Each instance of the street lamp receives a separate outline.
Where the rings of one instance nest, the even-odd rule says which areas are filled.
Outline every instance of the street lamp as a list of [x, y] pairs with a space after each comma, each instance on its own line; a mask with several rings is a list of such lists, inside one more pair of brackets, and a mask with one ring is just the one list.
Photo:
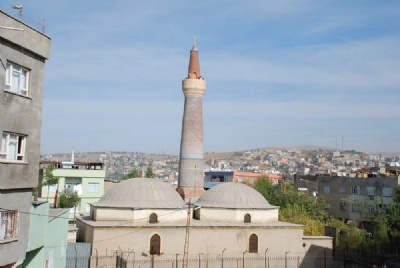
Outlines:
[[265, 251], [264, 257], [265, 261], [265, 268], [267, 268], [267, 259], [266, 255], [268, 250], [268, 247]]
[[13, 8], [11, 9], [19, 10], [20, 16], [21, 18], [22, 16], [23, 6], [21, 5], [15, 5], [11, 7]]
[[199, 268], [201, 268], [201, 255], [205, 255], [203, 253], [199, 253]]
[[247, 250], [243, 252], [243, 260], [242, 258], [243, 264], [243, 268], [245, 267], [245, 261], [244, 256], [247, 251]]
[[224, 257], [223, 256], [226, 249], [225, 247], [224, 250], [222, 252], [222, 268], [224, 267]]

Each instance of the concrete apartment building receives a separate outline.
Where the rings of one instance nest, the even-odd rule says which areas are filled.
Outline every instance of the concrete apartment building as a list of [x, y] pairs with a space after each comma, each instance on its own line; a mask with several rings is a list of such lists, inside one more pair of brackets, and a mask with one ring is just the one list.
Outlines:
[[336, 217], [358, 222], [364, 221], [368, 221], [368, 213], [373, 212], [377, 209], [385, 210], [387, 205], [393, 202], [393, 198], [395, 191], [395, 186], [400, 183], [400, 178], [396, 177], [371, 177], [367, 178], [353, 177], [338, 177], [320, 176], [318, 179], [318, 194], [326, 198], [329, 203], [329, 208], [328, 213]]
[[262, 176], [265, 176], [269, 178], [273, 184], [278, 184], [282, 179], [282, 174], [275, 174], [257, 173], [251, 172], [229, 171], [206, 171], [204, 177], [204, 185], [203, 183], [205, 189], [209, 189], [221, 183], [230, 182], [238, 182], [245, 183], [251, 185], [257, 182], [258, 178]]
[[26, 212], [31, 211], [32, 189], [37, 186], [40, 156], [40, 150], [44, 69], [45, 62], [50, 56], [50, 38], [37, 30], [0, 10], [0, 127], [0, 133], [1, 137], [0, 152], [0, 267], [15, 267], [22, 263], [27, 249], [30, 217]]
[[[79, 195], [79, 203], [76, 208], [76, 213], [83, 212], [90, 212], [90, 204], [98, 201], [104, 193], [105, 168], [103, 163], [81, 162], [62, 162], [42, 161], [42, 164], [54, 164], [55, 168], [52, 174], [60, 179], [58, 185], [42, 186], [40, 195], [42, 199], [47, 199], [47, 196], [50, 204], [54, 204], [54, 199], [58, 187], [58, 195], [65, 189], [71, 188]], [[74, 218], [74, 208], [71, 208], [69, 216], [71, 222]]]

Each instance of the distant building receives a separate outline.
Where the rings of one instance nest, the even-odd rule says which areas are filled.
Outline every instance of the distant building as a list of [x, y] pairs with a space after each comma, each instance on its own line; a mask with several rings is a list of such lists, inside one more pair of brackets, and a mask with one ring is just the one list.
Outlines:
[[50, 56], [50, 38], [44, 34], [15, 18], [0, 10], [0, 132], [1, 138], [0, 147], [0, 267], [11, 267], [20, 265], [24, 259], [27, 248], [30, 219], [29, 212], [31, 208], [32, 194], [32, 189], [37, 187], [40, 153], [44, 68], [45, 62]]
[[396, 177], [367, 177], [363, 178], [337, 177], [319, 176], [318, 179], [318, 195], [325, 197], [329, 204], [328, 207], [328, 213], [338, 218], [359, 222], [364, 221], [368, 221], [368, 213], [374, 212], [377, 209], [375, 205], [378, 205], [378, 209], [385, 211], [387, 205], [393, 202], [393, 197], [396, 185], [398, 185], [400, 179]]
[[221, 183], [228, 182], [242, 182], [251, 185], [257, 182], [257, 179], [261, 176], [265, 176], [269, 178], [273, 184], [279, 183], [282, 179], [282, 175], [278, 174], [272, 174], [258, 173], [250, 172], [228, 171], [206, 171], [204, 178], [204, 189], [208, 189]]
[[[46, 199], [48, 195], [49, 203], [54, 205], [54, 199], [58, 188], [58, 196], [64, 189], [73, 189], [78, 195], [80, 199], [78, 206], [76, 208], [76, 213], [85, 212], [89, 212], [90, 208], [89, 204], [93, 202], [97, 202], [104, 193], [105, 168], [103, 163], [93, 162], [66, 162], [42, 161], [42, 165], [54, 164], [56, 168], [53, 172], [54, 176], [59, 177], [59, 181], [58, 185], [42, 186], [40, 195], [42, 199]], [[71, 221], [73, 220], [74, 214], [74, 208], [71, 208], [69, 215]]]

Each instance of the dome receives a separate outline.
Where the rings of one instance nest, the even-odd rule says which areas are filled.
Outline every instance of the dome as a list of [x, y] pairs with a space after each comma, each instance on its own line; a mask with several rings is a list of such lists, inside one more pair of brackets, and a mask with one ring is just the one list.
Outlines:
[[181, 207], [185, 205], [185, 203], [177, 192], [168, 184], [156, 179], [144, 178], [135, 178], [122, 181], [113, 187], [101, 197], [99, 201], [91, 205], [98, 207], [128, 208], [167, 209]]
[[203, 207], [223, 208], [246, 209], [273, 209], [278, 207], [270, 205], [266, 199], [257, 191], [251, 187], [242, 183], [234, 182], [229, 182], [223, 183], [213, 187], [204, 193], [197, 201], [195, 205]]

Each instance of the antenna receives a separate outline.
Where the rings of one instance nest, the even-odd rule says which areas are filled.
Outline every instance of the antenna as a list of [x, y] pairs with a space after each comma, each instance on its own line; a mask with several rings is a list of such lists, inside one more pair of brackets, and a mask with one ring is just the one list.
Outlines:
[[343, 148], [344, 136], [342, 136], [342, 150], [343, 152]]

